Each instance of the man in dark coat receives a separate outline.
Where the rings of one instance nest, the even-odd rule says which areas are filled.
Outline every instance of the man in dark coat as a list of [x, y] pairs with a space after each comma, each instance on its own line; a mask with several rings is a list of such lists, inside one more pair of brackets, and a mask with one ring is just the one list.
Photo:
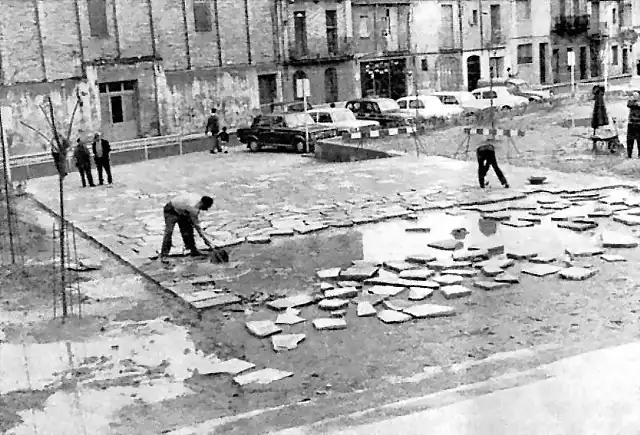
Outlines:
[[499, 180], [504, 187], [508, 189], [509, 185], [504, 175], [498, 165], [496, 158], [494, 142], [495, 139], [491, 138], [478, 147], [476, 152], [478, 164], [478, 178], [481, 189], [485, 187], [485, 177], [488, 173], [489, 167], [493, 168]]
[[629, 113], [627, 135], [627, 150], [628, 158], [632, 158], [634, 143], [637, 143], [638, 149], [638, 157], [640, 158], [640, 92], [634, 92], [632, 98], [628, 101], [627, 106], [629, 109]]
[[205, 134], [211, 138], [212, 147], [211, 148], [210, 153], [214, 154], [217, 151], [221, 152], [223, 151], [220, 144], [218, 139], [218, 135], [220, 130], [219, 123], [219, 119], [216, 113], [218, 111], [214, 108], [211, 109], [211, 114], [208, 118], [205, 130]]
[[606, 108], [604, 99], [605, 89], [603, 86], [595, 85], [592, 90], [594, 103], [594, 106], [592, 114], [591, 125], [594, 130], [594, 135], [597, 128], [604, 126], [609, 124], [609, 120]]
[[112, 184], [112, 177], [110, 163], [110, 152], [111, 150], [109, 142], [101, 137], [99, 132], [94, 135], [93, 146], [92, 144], [94, 159], [98, 172], [99, 184], [104, 185], [103, 175], [103, 171], [106, 172], [108, 184]]
[[83, 188], [87, 186], [87, 180], [91, 187], [95, 187], [95, 185], [92, 177], [91, 166], [91, 157], [89, 151], [81, 140], [77, 138], [77, 144], [74, 150], [74, 157], [76, 166], [80, 174]]

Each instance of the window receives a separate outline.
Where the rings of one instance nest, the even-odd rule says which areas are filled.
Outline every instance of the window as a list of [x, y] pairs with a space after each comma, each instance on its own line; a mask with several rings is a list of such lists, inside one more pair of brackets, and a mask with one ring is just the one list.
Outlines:
[[88, 9], [90, 32], [91, 37], [105, 38], [108, 37], [107, 8], [106, 0], [88, 0]]
[[482, 94], [482, 99], [493, 99], [497, 98], [497, 94], [496, 91], [484, 91]]
[[617, 24], [618, 15], [617, 14], [617, 10], [618, 9], [614, 8], [612, 10], [612, 24], [615, 25]]
[[303, 71], [296, 71], [293, 76], [293, 89], [294, 95], [296, 100], [302, 100], [303, 98], [304, 97], [299, 97], [297, 91], [297, 81], [301, 79], [306, 79], [307, 77], [306, 73]]
[[409, 104], [409, 108], [412, 109], [421, 109], [425, 108], [425, 107], [424, 103], [420, 100], [412, 99], [414, 100], [410, 100]]
[[473, 9], [475, 10], [472, 11], [472, 15], [471, 24], [473, 26], [478, 25], [478, 10]]
[[407, 107], [407, 102], [406, 100], [402, 100], [398, 102], [399, 107], [402, 109], [406, 109]]
[[421, 59], [421, 67], [422, 71], [428, 71], [428, 60], [426, 58], [422, 58], [424, 59]]
[[617, 46], [612, 46], [611, 49], [612, 59], [611, 64], [616, 66], [619, 64], [619, 60], [618, 56], [619, 56], [618, 46], [616, 45]]
[[126, 81], [124, 82], [112, 82], [99, 84], [99, 88], [101, 107], [101, 111], [103, 120], [109, 120], [110, 123], [117, 124], [126, 122], [135, 121], [137, 108], [136, 101], [136, 81]]
[[522, 44], [517, 46], [517, 62], [519, 65], [524, 64], [529, 64], [533, 63], [533, 48], [532, 44]]
[[490, 73], [493, 73], [493, 76], [497, 78], [502, 77], [504, 73], [504, 57], [491, 57], [490, 60]]
[[337, 15], [337, 11], [333, 10], [325, 12], [326, 18], [326, 26], [327, 44], [328, 54], [338, 54], [338, 32]]
[[526, 20], [531, 19], [531, 0], [517, 0], [516, 7], [517, 20]]
[[331, 123], [333, 122], [330, 114], [328, 113], [319, 113], [317, 116], [317, 122], [320, 123]]
[[195, 28], [196, 32], [210, 32], [212, 29], [211, 17], [211, 13], [208, 2], [207, 0], [194, 0], [194, 14]]
[[369, 24], [369, 16], [367, 15], [361, 15], [359, 18], [359, 34], [360, 38], [369, 38], [371, 35], [371, 30]]
[[306, 17], [306, 13], [303, 11], [298, 11], [294, 13], [294, 28], [295, 48], [297, 56], [307, 56], [307, 40]]

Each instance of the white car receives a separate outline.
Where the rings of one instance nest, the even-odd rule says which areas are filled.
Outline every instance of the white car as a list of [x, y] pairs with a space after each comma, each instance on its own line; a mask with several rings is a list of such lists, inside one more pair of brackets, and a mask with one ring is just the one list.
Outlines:
[[370, 120], [359, 120], [351, 110], [344, 108], [316, 108], [307, 112], [317, 124], [333, 127], [337, 129], [339, 134], [356, 132], [364, 130], [378, 129], [380, 125], [378, 121]]
[[409, 96], [398, 99], [397, 102], [402, 112], [416, 115], [420, 118], [450, 118], [450, 117], [462, 114], [464, 110], [460, 107], [444, 105], [438, 97], [431, 95], [419, 95], [417, 96]]
[[528, 98], [512, 95], [506, 87], [499, 86], [494, 88], [486, 87], [475, 89], [472, 93], [478, 102], [469, 102], [482, 110], [490, 107], [493, 99], [493, 106], [499, 110], [510, 110], [510, 109], [526, 105], [529, 103]]
[[482, 109], [479, 108], [475, 96], [471, 92], [465, 91], [439, 91], [431, 93], [431, 95], [436, 96], [446, 106], [454, 106], [459, 107], [466, 113], [474, 113]]

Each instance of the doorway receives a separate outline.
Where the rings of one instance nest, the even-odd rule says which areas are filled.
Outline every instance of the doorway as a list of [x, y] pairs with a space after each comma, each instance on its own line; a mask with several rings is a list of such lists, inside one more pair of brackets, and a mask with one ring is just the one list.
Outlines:
[[473, 55], [468, 57], [467, 62], [467, 68], [468, 90], [472, 91], [477, 88], [477, 84], [481, 77], [481, 68], [480, 57], [477, 55]]
[[335, 68], [326, 68], [324, 75], [325, 101], [328, 103], [337, 102], [339, 98], [338, 91], [338, 81], [337, 72]]
[[548, 43], [539, 43], [539, 57], [540, 79], [540, 83], [543, 84], [547, 83], [547, 57]]
[[267, 74], [265, 75], [259, 75], [258, 77], [259, 95], [260, 105], [267, 105], [276, 101], [277, 97], [277, 74]]
[[552, 66], [553, 82], [555, 83], [559, 83], [561, 78], [560, 77], [560, 50], [556, 48], [552, 50]]
[[591, 46], [590, 44], [591, 76], [593, 78], [600, 76], [600, 67], [601, 63], [600, 58], [600, 41], [592, 41]]
[[581, 48], [580, 46], [579, 59], [579, 80], [583, 80], [587, 79], [588, 62], [587, 57], [587, 47], [583, 46]]
[[114, 142], [134, 139], [139, 136], [138, 108], [137, 87], [137, 81], [131, 81], [100, 83], [99, 86], [101, 117], [101, 125], [103, 136], [109, 141]]

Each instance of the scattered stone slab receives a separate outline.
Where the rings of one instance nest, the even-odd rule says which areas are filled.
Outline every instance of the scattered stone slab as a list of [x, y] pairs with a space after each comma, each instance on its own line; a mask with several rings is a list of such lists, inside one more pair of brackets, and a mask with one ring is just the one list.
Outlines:
[[389, 296], [395, 296], [406, 289], [406, 287], [402, 286], [380, 285], [376, 285], [368, 289], [368, 293], [369, 292], [376, 295]]
[[526, 222], [534, 223], [535, 224], [537, 223], [541, 223], [542, 219], [540, 217], [536, 216], [521, 216], [523, 217], [518, 217], [518, 220]]
[[547, 216], [552, 214], [556, 212], [553, 210], [544, 209], [540, 209], [538, 210], [529, 211], [529, 214], [533, 216]]
[[503, 288], [508, 287], [509, 284], [504, 282], [491, 281], [487, 281], [484, 280], [480, 281], [476, 281], [474, 282], [474, 286], [484, 290], [487, 291], [492, 291], [494, 290]]
[[547, 205], [554, 204], [558, 202], [558, 200], [554, 198], [539, 198], [537, 201], [537, 203], [543, 205]]
[[577, 281], [580, 281], [588, 279], [594, 276], [597, 272], [597, 270], [592, 268], [578, 267], [573, 266], [562, 270], [559, 273], [562, 279]]
[[463, 277], [472, 277], [477, 275], [479, 271], [472, 269], [449, 269], [441, 271], [441, 275], [457, 275]]
[[457, 250], [463, 248], [463, 242], [455, 239], [446, 239], [444, 240], [436, 241], [428, 243], [427, 246], [435, 249], [451, 251]]
[[440, 275], [442, 276], [435, 277], [433, 280], [442, 286], [450, 286], [459, 284], [464, 281], [464, 277], [457, 275]]
[[382, 265], [381, 263], [373, 261], [363, 260], [353, 260], [352, 263], [353, 266], [362, 267], [381, 267]]
[[[420, 301], [428, 298], [433, 295], [434, 289], [430, 288], [415, 287], [411, 287], [408, 297], [409, 301]], [[439, 289], [439, 284], [438, 287]]]
[[613, 221], [624, 224], [628, 226], [633, 226], [640, 225], [640, 216], [635, 216], [627, 214], [619, 214], [613, 216]]
[[563, 210], [567, 209], [571, 207], [571, 204], [567, 203], [556, 203], [552, 204], [542, 204], [541, 207], [542, 209], [551, 210]]
[[402, 279], [415, 280], [426, 280], [434, 275], [435, 272], [433, 270], [425, 268], [418, 269], [413, 269], [401, 271], [398, 277]]
[[282, 332], [282, 329], [278, 326], [271, 320], [263, 320], [259, 321], [251, 321], [244, 323], [251, 334], [259, 338], [265, 338], [278, 333]]
[[238, 385], [242, 386], [254, 383], [264, 385], [289, 377], [293, 376], [293, 373], [269, 368], [268, 368], [242, 375], [237, 376], [233, 378]]
[[565, 248], [565, 252], [572, 257], [587, 257], [600, 255], [605, 252], [603, 248], [592, 246], [579, 246], [573, 247]]
[[311, 224], [313, 225], [297, 226], [293, 229], [300, 234], [304, 235], [319, 231], [327, 228], [329, 226], [322, 224]]
[[508, 221], [500, 222], [504, 225], [516, 228], [526, 228], [535, 226], [534, 222], [528, 222], [520, 220], [516, 220], [518, 221]]
[[320, 290], [323, 291], [329, 290], [334, 288], [334, 285], [331, 284], [326, 282], [321, 282], [320, 285]]
[[267, 306], [272, 309], [279, 311], [286, 310], [286, 309], [300, 307], [310, 305], [316, 302], [316, 299], [312, 296], [305, 294], [300, 294], [298, 295], [292, 296], [278, 299], [267, 303]]
[[526, 211], [537, 210], [538, 208], [538, 204], [532, 203], [517, 203], [509, 205], [509, 210], [518, 211]]
[[471, 245], [468, 249], [471, 250], [482, 250], [480, 251], [486, 250], [490, 256], [495, 256], [503, 254], [505, 248], [503, 244], [489, 241], [478, 244]]
[[383, 305], [388, 309], [397, 311], [401, 311], [414, 305], [415, 305], [413, 302], [401, 299], [388, 299], [383, 302]]
[[221, 289], [207, 289], [209, 290], [198, 291], [194, 293], [188, 294], [181, 294], [181, 296], [186, 302], [192, 303], [214, 298], [220, 296], [222, 291]]
[[393, 324], [406, 322], [412, 318], [409, 314], [393, 310], [386, 309], [381, 311], [377, 313], [377, 317], [383, 322], [387, 324]]
[[318, 303], [318, 308], [329, 311], [343, 309], [349, 305], [349, 301], [346, 299], [334, 298], [329, 299], [324, 299]]
[[488, 205], [475, 207], [476, 210], [481, 213], [494, 213], [503, 212], [509, 209], [509, 207], [507, 204], [503, 203], [504, 204], [490, 204]]
[[420, 280], [413, 280], [401, 279], [398, 281], [398, 285], [406, 287], [415, 287], [422, 288], [437, 289], [441, 285], [431, 279], [422, 281]]
[[472, 262], [484, 260], [490, 257], [489, 251], [486, 249], [476, 249], [474, 250], [462, 250], [454, 252], [452, 257], [454, 261], [468, 261]]
[[456, 284], [447, 286], [441, 288], [440, 291], [446, 299], [451, 299], [465, 297], [471, 295], [472, 290], [466, 287], [461, 285]]
[[591, 218], [607, 218], [612, 216], [613, 215], [613, 211], [609, 209], [604, 210], [600, 210], [596, 209], [587, 213], [587, 216]]
[[206, 277], [200, 277], [193, 279], [189, 281], [189, 284], [196, 286], [211, 286], [215, 285], [215, 280], [214, 278], [209, 276], [204, 276]]
[[398, 283], [399, 277], [395, 274], [391, 272], [387, 271], [381, 268], [378, 273], [375, 277], [365, 280], [363, 284], [378, 285], [399, 285]]
[[447, 306], [432, 304], [422, 304], [418, 305], [415, 305], [411, 307], [404, 310], [404, 313], [408, 314], [413, 317], [421, 319], [424, 318], [434, 318], [441, 317], [452, 316], [456, 314], [455, 308]]
[[540, 264], [547, 264], [552, 263], [556, 261], [556, 258], [552, 256], [539, 256], [532, 258], [529, 260], [531, 263]]
[[626, 258], [620, 255], [610, 254], [603, 254], [602, 256], [601, 254], [601, 259], [607, 262], [627, 262]]
[[356, 304], [360, 302], [367, 302], [374, 306], [376, 306], [382, 302], [390, 297], [390, 295], [379, 295], [370, 293], [365, 291], [366, 292], [361, 294], [356, 298], [351, 301], [351, 302]]
[[600, 239], [601, 237], [602, 246], [605, 248], [636, 248], [638, 245], [638, 241], [634, 237], [612, 232], [608, 231], [601, 234]]
[[513, 250], [506, 253], [507, 257], [508, 258], [516, 260], [527, 260], [535, 257], [539, 254], [536, 252], [531, 250], [527, 250], [523, 248], [515, 250]]
[[329, 315], [333, 318], [341, 318], [345, 316], [346, 316], [347, 311], [343, 309], [341, 310], [337, 310], [331, 311]]
[[354, 287], [358, 289], [363, 287], [363, 286], [362, 282], [354, 281], [338, 281], [337, 283], [339, 287]]
[[270, 230], [269, 231], [268, 233], [270, 237], [294, 236], [295, 232], [292, 228], [275, 228]]
[[227, 374], [234, 375], [238, 375], [238, 374], [253, 368], [255, 368], [255, 364], [235, 358], [229, 360], [213, 364], [205, 368], [198, 368], [199, 374], [204, 375]]
[[376, 275], [379, 269], [378, 267], [373, 267], [365, 266], [367, 267], [359, 266], [353, 266], [348, 269], [340, 272], [339, 277], [342, 279], [349, 280], [360, 281], [371, 278]]
[[241, 300], [238, 296], [231, 294], [224, 294], [208, 299], [197, 301], [192, 303], [192, 306], [197, 309], [200, 310], [230, 305], [241, 302]]
[[515, 260], [507, 258], [492, 258], [492, 259], [478, 263], [474, 266], [478, 267], [493, 266], [498, 267], [502, 269], [506, 269], [511, 267], [515, 265]]
[[339, 277], [340, 276], [341, 268], [331, 268], [329, 269], [321, 270], [317, 272], [317, 274], [318, 278], [323, 279], [335, 279]]
[[250, 235], [252, 236], [247, 236], [246, 240], [248, 243], [257, 244], [267, 244], [271, 242], [271, 239], [269, 235]]
[[559, 272], [563, 268], [547, 264], [529, 264], [522, 269], [522, 273], [538, 277], [542, 277], [554, 274]]
[[280, 325], [280, 324], [293, 325], [304, 322], [307, 320], [301, 317], [300, 317], [295, 313], [291, 311], [287, 310], [286, 312], [278, 315], [275, 321], [275, 324]]
[[426, 264], [434, 261], [437, 259], [434, 255], [428, 254], [414, 254], [416, 255], [411, 255], [406, 258], [405, 261], [409, 263], [424, 264]]
[[279, 352], [283, 351], [292, 350], [296, 348], [301, 342], [305, 340], [306, 336], [305, 334], [280, 334], [272, 337], [272, 345], [275, 352]]
[[504, 273], [504, 269], [503, 269], [498, 266], [494, 264], [489, 264], [491, 265], [486, 265], [481, 268], [482, 274], [488, 277], [494, 277]]
[[520, 281], [518, 277], [514, 275], [508, 273], [504, 273], [494, 278], [494, 280], [499, 283], [516, 284]]
[[497, 221], [507, 221], [511, 219], [511, 214], [507, 212], [500, 212], [496, 213], [492, 213], [482, 214], [482, 218], [485, 219]]
[[597, 228], [599, 224], [595, 223], [586, 223], [580, 222], [573, 220], [574, 221], [563, 222], [557, 223], [557, 227], [567, 229], [578, 232], [582, 232]]
[[460, 267], [458, 263], [451, 259], [446, 259], [444, 260], [438, 260], [428, 263], [429, 264], [427, 266], [431, 269], [435, 271], [440, 271], [450, 269], [455, 269]]
[[414, 227], [409, 227], [405, 228], [405, 231], [408, 232], [424, 233], [428, 233], [430, 232], [430, 228], [422, 226], [412, 226]]
[[383, 267], [394, 272], [401, 272], [417, 268], [418, 267], [415, 263], [411, 263], [404, 261], [392, 261], [388, 262], [384, 262]]
[[355, 287], [342, 287], [339, 288], [328, 290], [324, 292], [324, 298], [352, 298], [358, 296], [359, 290]]
[[357, 316], [360, 317], [366, 317], [376, 315], [377, 312], [372, 303], [365, 301], [361, 301], [363, 302], [358, 302], [357, 309], [356, 308]]
[[344, 319], [330, 318], [320, 318], [313, 320], [313, 324], [316, 329], [320, 331], [325, 330], [341, 330], [347, 328], [347, 324]]

